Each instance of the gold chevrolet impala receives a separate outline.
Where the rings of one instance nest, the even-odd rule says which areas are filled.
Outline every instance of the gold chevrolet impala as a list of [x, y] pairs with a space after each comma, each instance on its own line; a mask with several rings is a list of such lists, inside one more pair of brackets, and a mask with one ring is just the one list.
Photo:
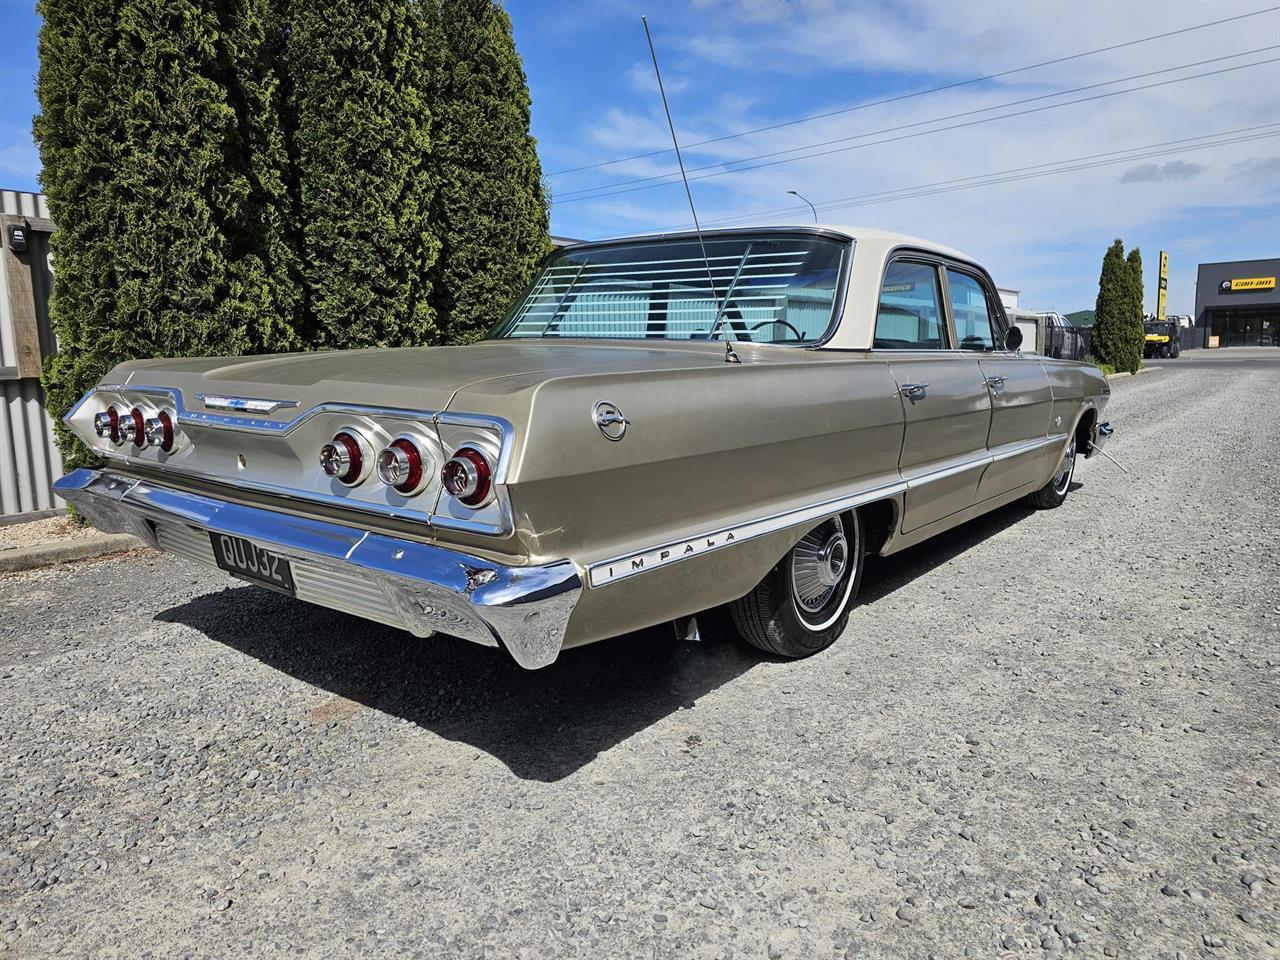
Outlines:
[[428, 637], [441, 632], [505, 650], [526, 669], [550, 665], [562, 650], [649, 626], [725, 606], [743, 639], [772, 655], [801, 658], [831, 645], [847, 627], [867, 555], [893, 553], [1017, 499], [1051, 509], [1068, 497], [1077, 460], [1098, 450], [1112, 429], [1102, 418], [1109, 386], [1094, 365], [1022, 354], [987, 271], [958, 251], [914, 238], [863, 228], [778, 226], [585, 243], [561, 249], [484, 342], [462, 347], [369, 350], [234, 358], [160, 359], [122, 362], [77, 404], [65, 421], [105, 461], [102, 470], [76, 469], [54, 486], [93, 523], [279, 592]]

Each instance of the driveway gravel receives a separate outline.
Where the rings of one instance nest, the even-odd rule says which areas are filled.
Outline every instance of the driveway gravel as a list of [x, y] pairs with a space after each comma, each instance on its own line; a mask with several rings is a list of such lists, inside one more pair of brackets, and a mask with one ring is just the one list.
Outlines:
[[1098, 459], [1082, 464], [1066, 506], [1038, 514], [1013, 506], [870, 568], [848, 632], [834, 648], [805, 662], [762, 662], [709, 623], [699, 644], [653, 630], [566, 654], [552, 668], [526, 673], [494, 651], [447, 638], [425, 640], [289, 600], [172, 557], [141, 555], [0, 578], [0, 957], [334, 956], [671, 958], [1280, 957], [1280, 374], [1265, 364], [1230, 371], [1189, 366], [1113, 383], [1111, 451], [1131, 473]]

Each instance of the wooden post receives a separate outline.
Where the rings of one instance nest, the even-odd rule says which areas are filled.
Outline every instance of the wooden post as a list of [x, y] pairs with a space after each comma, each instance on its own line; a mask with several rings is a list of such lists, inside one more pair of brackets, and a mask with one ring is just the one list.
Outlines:
[[8, 248], [8, 229], [11, 224], [21, 224], [30, 231], [38, 226], [30, 222], [30, 218], [19, 215], [0, 215], [0, 241], [5, 246], [2, 253], [15, 340], [17, 375], [19, 379], [39, 378], [41, 374], [42, 357], [29, 253], [18, 254]]

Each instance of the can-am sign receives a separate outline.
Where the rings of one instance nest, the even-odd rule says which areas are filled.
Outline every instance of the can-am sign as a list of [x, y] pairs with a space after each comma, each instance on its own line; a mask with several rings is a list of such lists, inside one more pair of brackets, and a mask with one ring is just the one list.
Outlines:
[[1275, 289], [1276, 283], [1276, 277], [1257, 277], [1253, 278], [1228, 279], [1221, 281], [1218, 292], [1221, 294], [1239, 292], [1249, 292]]

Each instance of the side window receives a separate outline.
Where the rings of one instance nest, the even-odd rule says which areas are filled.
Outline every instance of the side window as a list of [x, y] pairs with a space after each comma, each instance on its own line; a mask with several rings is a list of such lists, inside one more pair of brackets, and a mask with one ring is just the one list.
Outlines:
[[981, 350], [994, 350], [996, 325], [990, 315], [988, 302], [983, 287], [974, 277], [948, 268], [947, 275], [956, 333], [960, 349]]
[[873, 344], [876, 349], [946, 349], [947, 338], [937, 269], [932, 265], [908, 261], [894, 261], [887, 267], [881, 289]]

